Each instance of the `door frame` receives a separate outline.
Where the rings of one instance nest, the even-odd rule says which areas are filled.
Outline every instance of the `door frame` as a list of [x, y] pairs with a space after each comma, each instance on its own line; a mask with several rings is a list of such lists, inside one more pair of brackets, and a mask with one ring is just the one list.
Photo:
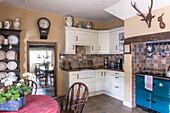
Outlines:
[[30, 62], [29, 64], [30, 60], [29, 57], [30, 59], [30, 54], [29, 53], [30, 49], [29, 46], [32, 45], [47, 45], [54, 46], [54, 54], [55, 58], [54, 63], [55, 63], [54, 68], [54, 80], [55, 92], [55, 96], [57, 96], [57, 82], [56, 84], [57, 79], [57, 75], [58, 69], [57, 67], [58, 63], [57, 65], [58, 52], [58, 48], [57, 50], [58, 46], [58, 43], [56, 42], [49, 42], [35, 41], [27, 41], [27, 72], [31, 71], [30, 70]]

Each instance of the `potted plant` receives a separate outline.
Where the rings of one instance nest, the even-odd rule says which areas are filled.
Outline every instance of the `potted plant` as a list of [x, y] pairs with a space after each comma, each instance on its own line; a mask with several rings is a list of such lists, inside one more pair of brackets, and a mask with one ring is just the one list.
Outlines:
[[25, 84], [25, 80], [32, 78], [30, 73], [25, 73], [24, 72], [23, 77], [25, 77], [25, 79], [22, 79], [18, 82], [14, 82], [13, 78], [11, 77], [6, 78], [0, 81], [3, 83], [4, 83], [4, 88], [3, 86], [0, 90], [0, 110], [3, 111], [17, 111], [22, 108], [22, 107], [26, 105], [26, 97], [25, 99], [26, 94], [30, 94], [31, 92], [31, 88], [29, 87]]
[[50, 62], [49, 61], [45, 61], [45, 59], [42, 64], [42, 66], [45, 66], [45, 69], [49, 69]]

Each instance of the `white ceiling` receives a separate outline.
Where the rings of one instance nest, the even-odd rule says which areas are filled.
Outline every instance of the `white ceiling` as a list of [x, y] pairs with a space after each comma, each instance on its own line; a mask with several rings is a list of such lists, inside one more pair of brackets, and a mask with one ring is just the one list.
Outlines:
[[[141, 10], [144, 13], [148, 12], [148, 6], [150, 6], [150, 0], [121, 0], [121, 1], [115, 4], [110, 7], [105, 9], [105, 11], [109, 12], [109, 13], [114, 15], [119, 18], [123, 20], [127, 19], [131, 17], [136, 16], [137, 12], [131, 5], [131, 1], [133, 1], [133, 3], [136, 2], [136, 4], [137, 8]], [[153, 0], [153, 8], [152, 10], [160, 9], [160, 8], [170, 5], [170, 0]]]
[[[24, 9], [37, 11], [51, 13], [67, 16], [65, 15], [71, 15], [77, 18], [85, 19], [87, 20], [102, 21], [104, 22], [112, 20], [116, 18], [116, 17], [104, 11], [104, 9], [105, 9], [122, 0], [0, 0], [0, 4], [2, 5], [19, 8]], [[26, 1], [28, 2], [25, 2]]]

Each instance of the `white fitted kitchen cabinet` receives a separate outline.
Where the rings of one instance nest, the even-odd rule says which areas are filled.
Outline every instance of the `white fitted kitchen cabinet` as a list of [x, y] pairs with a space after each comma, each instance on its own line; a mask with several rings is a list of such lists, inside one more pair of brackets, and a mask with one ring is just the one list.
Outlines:
[[65, 28], [63, 32], [63, 36], [62, 40], [63, 38], [62, 43], [62, 50], [64, 54], [75, 54], [75, 48], [76, 50], [74, 38], [75, 38], [75, 31], [74, 30]]
[[109, 54], [110, 52], [110, 45], [109, 40], [110, 42], [110, 36], [109, 31], [107, 32], [101, 32], [101, 30], [98, 34], [98, 54]]
[[91, 36], [90, 37], [90, 32], [84, 31], [75, 31], [75, 44], [77, 45], [90, 46]]
[[91, 34], [91, 38], [90, 49], [90, 53], [93, 54], [97, 54], [98, 52], [98, 33], [92, 32]]
[[123, 54], [123, 50], [124, 38], [124, 27], [119, 27], [121, 28], [118, 28], [110, 30], [110, 53], [113, 54]]

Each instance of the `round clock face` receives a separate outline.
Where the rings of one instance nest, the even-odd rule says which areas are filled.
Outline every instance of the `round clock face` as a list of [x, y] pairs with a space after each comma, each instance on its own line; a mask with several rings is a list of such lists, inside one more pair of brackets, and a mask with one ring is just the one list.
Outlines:
[[43, 18], [39, 19], [39, 23], [38, 21], [39, 26], [43, 29], [45, 29], [49, 28], [50, 24], [49, 20], [45, 18]]

